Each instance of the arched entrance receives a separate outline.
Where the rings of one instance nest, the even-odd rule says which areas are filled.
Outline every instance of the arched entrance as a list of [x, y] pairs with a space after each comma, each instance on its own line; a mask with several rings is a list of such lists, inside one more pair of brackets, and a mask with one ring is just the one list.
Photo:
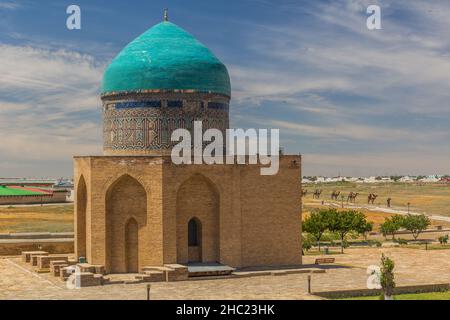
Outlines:
[[110, 186], [106, 194], [106, 261], [105, 268], [108, 273], [116, 273], [137, 272], [141, 266], [139, 265], [140, 249], [145, 245], [138, 245], [141, 241], [142, 235], [139, 231], [147, 225], [147, 196], [144, 187], [134, 178], [126, 174], [121, 177]]
[[138, 225], [135, 219], [131, 218], [127, 223], [125, 229], [125, 246], [126, 268], [127, 272], [135, 273], [138, 272], [139, 267], [138, 258]]
[[188, 262], [202, 262], [201, 241], [201, 225], [200, 221], [196, 218], [192, 218], [188, 223]]
[[76, 240], [75, 244], [76, 248], [76, 257], [86, 257], [86, 219], [87, 197], [87, 190], [85, 180], [82, 174], [78, 182], [77, 186], [76, 195], [76, 223], [75, 227], [76, 235]]
[[219, 245], [220, 234], [219, 225], [219, 193], [215, 185], [211, 181], [201, 174], [195, 174], [181, 185], [177, 193], [177, 211], [176, 215], [177, 223], [177, 262], [181, 264], [191, 262], [219, 262], [220, 258]]

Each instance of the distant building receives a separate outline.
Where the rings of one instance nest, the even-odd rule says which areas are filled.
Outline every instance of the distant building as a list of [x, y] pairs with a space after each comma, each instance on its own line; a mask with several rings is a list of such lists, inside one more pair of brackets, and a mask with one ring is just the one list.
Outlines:
[[442, 179], [436, 175], [430, 175], [428, 176], [423, 178], [418, 181], [422, 182], [427, 183], [433, 183], [438, 182]]
[[33, 187], [51, 187], [56, 183], [56, 179], [37, 179], [17, 178], [0, 178], [0, 185], [11, 186]]
[[415, 180], [415, 178], [413, 177], [408, 176], [404, 176], [402, 177], [397, 181], [402, 182], [414, 182]]
[[0, 185], [0, 205], [28, 204], [60, 203], [67, 202], [67, 190], [63, 189], [59, 190], [46, 189], [46, 188], [18, 186], [16, 185]]

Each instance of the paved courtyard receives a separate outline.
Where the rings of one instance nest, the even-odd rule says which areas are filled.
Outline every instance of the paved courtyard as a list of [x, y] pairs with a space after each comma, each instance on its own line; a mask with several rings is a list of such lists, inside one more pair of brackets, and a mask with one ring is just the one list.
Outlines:
[[[336, 265], [326, 267], [326, 273], [312, 274], [312, 287], [315, 292], [332, 290], [359, 289], [365, 288], [366, 280], [366, 267], [372, 264], [378, 264], [382, 252], [395, 260], [396, 281], [399, 286], [409, 285], [446, 283], [450, 283], [450, 250], [436, 250], [430, 251], [400, 248], [368, 248], [364, 249], [347, 249], [345, 255], [335, 255]], [[244, 278], [205, 280], [193, 280], [176, 282], [151, 283], [151, 299], [318, 299], [317, 296], [307, 294], [307, 274], [291, 274], [278, 276], [261, 276]], [[64, 283], [48, 274], [38, 274], [34, 272], [26, 265], [21, 262], [19, 257], [0, 258], [0, 299], [146, 299], [146, 284], [118, 284], [70, 290], [66, 288]], [[307, 256], [303, 258], [305, 264], [313, 263], [316, 256]]]

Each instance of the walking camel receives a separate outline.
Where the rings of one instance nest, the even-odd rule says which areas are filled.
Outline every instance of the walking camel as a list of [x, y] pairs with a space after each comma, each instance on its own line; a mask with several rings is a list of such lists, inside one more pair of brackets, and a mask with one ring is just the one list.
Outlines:
[[350, 202], [350, 203], [354, 203], [356, 199], [356, 198], [359, 194], [358, 192], [354, 193], [355, 192], [350, 192], [347, 198], [347, 203]]
[[320, 189], [316, 189], [313, 194], [313, 198], [318, 199], [319, 199], [322, 192], [322, 189], [318, 190]]
[[338, 200], [338, 196], [340, 195], [340, 191], [333, 190], [332, 194], [331, 195], [331, 199], [334, 200]]
[[374, 204], [374, 202], [378, 196], [379, 195], [373, 194], [375, 193], [370, 193], [368, 196], [368, 202], [366, 203], [371, 204], [369, 203]]

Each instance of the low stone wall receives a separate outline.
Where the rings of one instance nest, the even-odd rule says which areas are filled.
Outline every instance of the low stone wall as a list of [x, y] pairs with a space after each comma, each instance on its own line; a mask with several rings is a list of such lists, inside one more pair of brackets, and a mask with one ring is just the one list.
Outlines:
[[64, 253], [74, 253], [74, 244], [73, 233], [22, 233], [24, 234], [16, 233], [12, 233], [10, 234], [0, 234], [0, 256], [20, 255], [22, 251], [35, 251], [40, 250], [45, 251], [51, 254]]
[[[377, 289], [356, 289], [352, 290], [329, 291], [317, 292], [313, 292], [312, 294], [322, 297], [330, 299], [347, 298], [353, 297], [372, 296], [377, 296], [381, 294], [381, 290]], [[440, 284], [428, 284], [424, 285], [404, 286], [396, 287], [394, 290], [394, 295], [398, 294], [417, 293], [437, 292], [446, 291], [450, 290], [450, 283], [442, 283]]]
[[74, 233], [72, 232], [51, 233], [49, 232], [31, 232], [29, 233], [0, 233], [0, 240], [15, 240], [30, 239], [34, 240], [43, 239], [57, 239], [68, 238], [73, 239], [74, 237]]
[[35, 204], [58, 203], [63, 203], [67, 202], [67, 196], [70, 192], [57, 190], [59, 191], [51, 193], [39, 195], [22, 195], [0, 196], [0, 205], [10, 205], [31, 204]]

